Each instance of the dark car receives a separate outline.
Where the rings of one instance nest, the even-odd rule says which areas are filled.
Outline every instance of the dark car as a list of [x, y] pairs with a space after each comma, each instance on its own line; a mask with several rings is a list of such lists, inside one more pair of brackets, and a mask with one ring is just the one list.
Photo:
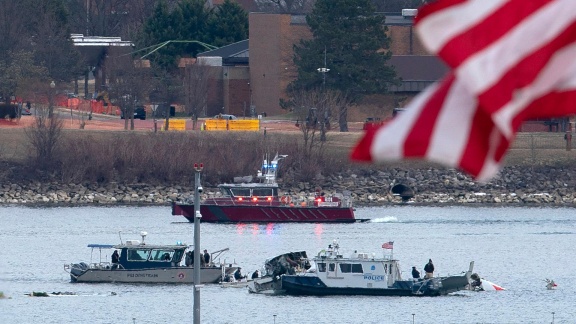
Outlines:
[[[146, 118], [146, 111], [144, 107], [142, 106], [137, 106], [134, 111], [134, 119], [138, 119], [145, 120]], [[125, 119], [124, 112], [124, 110], [122, 110], [121, 113], [121, 119]]]

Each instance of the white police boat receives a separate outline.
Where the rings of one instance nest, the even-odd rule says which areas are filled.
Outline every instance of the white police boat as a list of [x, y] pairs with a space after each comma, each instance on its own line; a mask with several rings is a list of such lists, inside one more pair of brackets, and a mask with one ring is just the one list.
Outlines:
[[399, 262], [391, 256], [376, 257], [372, 254], [354, 252], [350, 257], [344, 257], [340, 252], [338, 243], [334, 241], [327, 250], [322, 250], [313, 260], [317, 269], [294, 274], [282, 274], [281, 279], [281, 292], [292, 295], [367, 295], [390, 296], [440, 296], [466, 289], [469, 284], [474, 262], [470, 262], [469, 270], [462, 275], [430, 278], [426, 279], [402, 279]]
[[[155, 245], [145, 243], [146, 232], [141, 232], [142, 240], [127, 240], [118, 245], [100, 244], [88, 244], [92, 251], [99, 250], [100, 258], [98, 262], [65, 264], [63, 269], [70, 274], [71, 282], [99, 283], [104, 282], [133, 283], [179, 283], [190, 284], [194, 283], [193, 275], [194, 266], [180, 265], [189, 246], [181, 243], [174, 245]], [[238, 268], [229, 266], [225, 263], [219, 265], [213, 262], [228, 248], [218, 251], [212, 252], [210, 262], [201, 266], [201, 283], [217, 283], [221, 280], [222, 274], [231, 274]], [[102, 252], [111, 249], [120, 250], [118, 262], [107, 261], [107, 255], [102, 259]]]

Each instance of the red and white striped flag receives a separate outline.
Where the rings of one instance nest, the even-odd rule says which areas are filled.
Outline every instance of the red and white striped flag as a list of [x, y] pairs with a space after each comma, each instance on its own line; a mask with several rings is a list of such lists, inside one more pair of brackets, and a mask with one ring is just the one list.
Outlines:
[[408, 158], [423, 158], [462, 169], [480, 180], [488, 180], [498, 172], [501, 162], [521, 123], [529, 118], [552, 118], [576, 113], [576, 17], [576, 6], [573, 0], [439, 0], [421, 8], [416, 20], [416, 29], [426, 47], [446, 61], [453, 70], [441, 81], [427, 89], [411, 101], [405, 112], [390, 123], [381, 127], [368, 130], [352, 153], [352, 159], [371, 161], [397, 160]]
[[386, 242], [382, 244], [382, 249], [393, 249], [393, 246], [394, 242], [392, 241], [388, 241], [390, 242]]

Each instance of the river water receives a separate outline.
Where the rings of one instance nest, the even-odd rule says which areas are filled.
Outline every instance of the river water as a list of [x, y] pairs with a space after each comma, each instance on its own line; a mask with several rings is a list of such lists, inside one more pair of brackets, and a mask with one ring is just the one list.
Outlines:
[[[564, 208], [476, 207], [419, 207], [410, 205], [356, 209], [357, 218], [370, 218], [370, 222], [349, 224], [201, 224], [201, 246], [211, 251], [227, 247], [231, 250], [222, 257], [228, 262], [237, 262], [246, 274], [261, 267], [266, 259], [288, 251], [306, 250], [311, 256], [338, 238], [343, 253], [357, 250], [380, 255], [382, 242], [394, 241], [394, 257], [400, 260], [403, 276], [408, 279], [413, 265], [421, 270], [429, 258], [433, 260], [439, 275], [457, 274], [467, 269], [470, 261], [475, 260], [475, 273], [508, 289], [500, 292], [462, 292], [440, 297], [374, 297], [364, 296], [318, 297], [267, 296], [248, 293], [247, 289], [230, 288], [208, 285], [201, 289], [201, 323], [552, 323], [572, 323], [576, 322], [574, 264], [576, 225], [575, 209]], [[123, 239], [140, 239], [140, 230], [148, 231], [147, 243], [173, 244], [178, 241], [193, 244], [193, 224], [171, 215], [170, 207], [109, 207], [32, 208], [18, 207], [0, 207], [0, 290], [9, 298], [0, 300], [0, 323], [191, 323], [193, 319], [193, 291], [190, 285], [78, 284], [69, 283], [69, 276], [63, 269], [63, 264], [90, 260], [89, 243], [119, 244], [119, 230]], [[26, 297], [32, 291], [55, 292], [74, 292], [76, 296], [38, 298]], [[558, 285], [557, 290], [546, 290], [545, 278], [552, 278]]]

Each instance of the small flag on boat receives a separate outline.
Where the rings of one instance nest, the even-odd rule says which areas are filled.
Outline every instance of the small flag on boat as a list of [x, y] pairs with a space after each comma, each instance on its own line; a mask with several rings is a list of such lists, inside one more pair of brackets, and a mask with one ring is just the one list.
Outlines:
[[390, 242], [386, 242], [382, 244], [382, 248], [385, 249], [393, 249], [393, 246], [394, 242], [392, 241], [388, 241]]

